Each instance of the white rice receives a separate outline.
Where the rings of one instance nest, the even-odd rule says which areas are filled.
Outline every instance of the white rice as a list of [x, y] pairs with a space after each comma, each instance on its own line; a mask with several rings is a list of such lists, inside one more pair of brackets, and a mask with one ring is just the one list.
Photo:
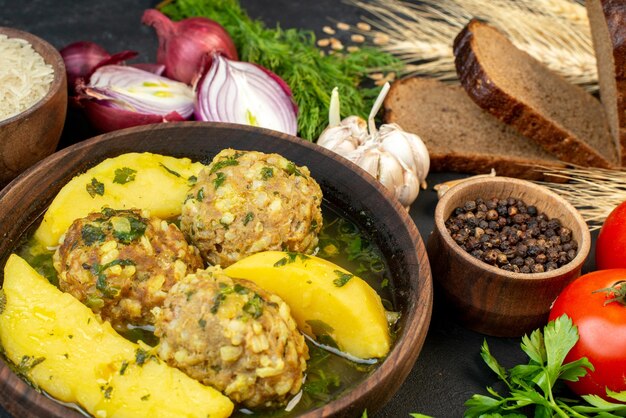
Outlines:
[[44, 97], [48, 92], [54, 76], [54, 70], [50, 65], [45, 63], [42, 56], [33, 49], [31, 44], [25, 40], [17, 38], [9, 38], [5, 35], [0, 34], [0, 121], [10, 118], [28, 109]]

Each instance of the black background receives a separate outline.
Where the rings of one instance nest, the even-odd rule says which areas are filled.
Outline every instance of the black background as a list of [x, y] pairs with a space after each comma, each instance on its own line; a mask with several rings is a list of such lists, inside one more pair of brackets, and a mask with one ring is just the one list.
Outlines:
[[[464, 328], [449, 314], [444, 301], [440, 300], [436, 292], [433, 318], [424, 347], [408, 378], [389, 403], [370, 417], [405, 417], [412, 412], [441, 417], [461, 417], [465, 408], [462, 404], [475, 393], [486, 393], [484, 387], [495, 383], [496, 379], [479, 356], [481, 343], [486, 339], [494, 355], [507, 367], [526, 360], [519, 347], [520, 339], [507, 339], [487, 337]], [[141, 53], [135, 62], [154, 62], [156, 58], [157, 40], [153, 29], [141, 25], [140, 21], [143, 10], [154, 6], [157, 2], [146, 0], [89, 1], [49, 0], [0, 0], [0, 25], [28, 31], [43, 38], [58, 48], [79, 40], [86, 40], [96, 42], [112, 53], [131, 48]], [[362, 13], [359, 9], [336, 0], [240, 0], [251, 17], [263, 19], [270, 27], [279, 24], [282, 28], [296, 27], [314, 30], [319, 37], [328, 37], [320, 31], [324, 25], [332, 26], [338, 21], [356, 23]], [[449, 173], [434, 173], [428, 177], [429, 189], [421, 192], [410, 213], [425, 242], [433, 228], [433, 214], [437, 202], [436, 193], [431, 189], [435, 184], [464, 175]], [[79, 115], [70, 111], [60, 146], [65, 146], [89, 137], [94, 134]], [[588, 271], [592, 260], [585, 266]], [[9, 416], [0, 411], [2, 417]]]

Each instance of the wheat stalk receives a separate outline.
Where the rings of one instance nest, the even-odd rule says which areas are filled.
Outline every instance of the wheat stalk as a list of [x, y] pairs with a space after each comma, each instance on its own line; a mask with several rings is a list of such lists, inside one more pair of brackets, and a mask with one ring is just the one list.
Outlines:
[[363, 19], [374, 29], [366, 31], [351, 27], [352, 32], [360, 33], [382, 49], [399, 57], [405, 62], [404, 74], [428, 75], [448, 82], [457, 79], [452, 48], [453, 39], [472, 17], [476, 17], [489, 22], [505, 32], [517, 47], [526, 51], [569, 80], [590, 90], [597, 90], [597, 72], [589, 26], [584, 6], [573, 0], [424, 0], [417, 4], [394, 0], [345, 0], [372, 15]]
[[609, 169], [579, 167], [558, 169], [546, 167], [538, 167], [545, 175], [555, 177], [565, 181], [567, 183], [537, 182], [565, 198], [571, 204], [576, 207], [588, 224], [591, 230], [599, 229], [612, 210], [626, 199], [626, 171]]

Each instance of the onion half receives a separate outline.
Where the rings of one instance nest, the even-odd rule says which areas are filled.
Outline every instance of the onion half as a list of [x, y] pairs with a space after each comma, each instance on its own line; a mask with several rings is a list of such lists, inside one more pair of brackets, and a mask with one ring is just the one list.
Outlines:
[[212, 64], [207, 73], [197, 86], [195, 109], [196, 120], [235, 123], [263, 127], [293, 135], [297, 135], [297, 107], [292, 98], [291, 92], [287, 84], [275, 74], [264, 68], [255, 64], [230, 60], [218, 54], [213, 54], [212, 59]]

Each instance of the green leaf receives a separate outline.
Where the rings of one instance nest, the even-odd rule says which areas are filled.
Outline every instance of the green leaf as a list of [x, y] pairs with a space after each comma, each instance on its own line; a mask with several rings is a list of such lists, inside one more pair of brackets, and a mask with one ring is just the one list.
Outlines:
[[92, 178], [91, 183], [86, 184], [86, 189], [90, 196], [93, 198], [97, 195], [103, 196], [105, 189], [104, 183], [99, 182], [96, 178]]
[[539, 364], [544, 364], [547, 360], [547, 356], [545, 348], [544, 338], [541, 330], [536, 330], [531, 333], [529, 338], [526, 334], [522, 338], [522, 342], [521, 347], [524, 352], [528, 355], [530, 359]]
[[134, 181], [137, 171], [128, 167], [122, 167], [124, 168], [119, 168], [115, 170], [113, 183], [122, 184], [126, 184], [126, 183]]
[[606, 392], [608, 396], [621, 402], [626, 402], [626, 391], [616, 392], [611, 390], [607, 388]]
[[481, 356], [490, 369], [496, 373], [500, 379], [506, 382], [507, 380], [507, 374], [506, 369], [502, 367], [496, 359], [491, 354], [486, 340], [484, 340], [481, 349]]
[[571, 319], [568, 316], [564, 315], [548, 323], [544, 330], [544, 335], [547, 358], [547, 368], [551, 386], [555, 383], [559, 376], [562, 364], [567, 354], [578, 340], [578, 332]]
[[413, 418], [432, 418], [431, 416], [418, 413], [410, 413], [409, 416]]
[[349, 273], [345, 273], [339, 270], [334, 271], [337, 276], [337, 278], [333, 281], [334, 285], [338, 287], [342, 287], [348, 283], [354, 276], [354, 275]]
[[566, 364], [561, 367], [560, 379], [568, 381], [578, 381], [580, 377], [585, 376], [588, 372], [588, 370], [593, 371], [594, 368], [590, 361], [585, 357], [577, 360]]
[[468, 400], [464, 404], [467, 408], [463, 416], [466, 418], [482, 417], [485, 413], [492, 412], [498, 411], [503, 402], [502, 400], [498, 400], [488, 396], [475, 394]]

